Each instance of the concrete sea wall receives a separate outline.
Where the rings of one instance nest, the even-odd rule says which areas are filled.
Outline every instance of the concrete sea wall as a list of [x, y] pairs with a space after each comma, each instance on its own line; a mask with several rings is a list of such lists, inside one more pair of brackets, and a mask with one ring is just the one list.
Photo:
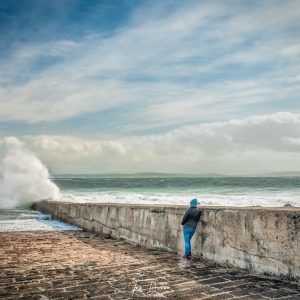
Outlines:
[[[290, 208], [273, 209], [269, 208], [206, 207], [203, 206], [201, 220], [192, 241], [192, 255], [214, 260], [219, 263], [236, 266], [254, 272], [288, 276], [299, 279], [300, 275], [300, 209]], [[128, 204], [103, 204], [75, 203], [52, 201], [43, 201], [35, 204], [36, 209], [45, 213], [51, 213], [53, 217], [81, 227], [89, 231], [96, 232], [109, 235], [114, 238], [123, 238], [127, 240], [146, 247], [155, 248], [183, 253], [183, 232], [180, 223], [187, 206], [132, 205]]]

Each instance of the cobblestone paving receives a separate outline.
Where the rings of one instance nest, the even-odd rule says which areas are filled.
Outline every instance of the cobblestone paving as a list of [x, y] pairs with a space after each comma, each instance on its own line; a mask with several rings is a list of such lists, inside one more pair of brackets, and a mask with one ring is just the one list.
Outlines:
[[209, 262], [201, 260], [184, 261], [179, 254], [149, 250], [129, 244], [123, 241], [110, 239], [90, 233], [78, 231], [48, 232], [36, 231], [32, 232], [0, 232], [0, 299], [140, 299], [144, 298], [169, 299], [207, 299], [211, 300], [228, 299], [300, 299], [300, 284], [268, 277], [255, 275], [237, 269], [221, 267]]

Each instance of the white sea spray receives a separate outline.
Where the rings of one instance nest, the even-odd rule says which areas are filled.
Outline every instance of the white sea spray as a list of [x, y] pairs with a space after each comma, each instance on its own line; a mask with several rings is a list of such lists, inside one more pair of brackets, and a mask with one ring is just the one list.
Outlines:
[[0, 209], [9, 209], [19, 207], [28, 207], [34, 202], [46, 199], [58, 198], [59, 194], [59, 189], [49, 178], [49, 173], [46, 167], [35, 155], [25, 148], [21, 142], [17, 138], [11, 137], [7, 137], [5, 140], [6, 150], [0, 162]]

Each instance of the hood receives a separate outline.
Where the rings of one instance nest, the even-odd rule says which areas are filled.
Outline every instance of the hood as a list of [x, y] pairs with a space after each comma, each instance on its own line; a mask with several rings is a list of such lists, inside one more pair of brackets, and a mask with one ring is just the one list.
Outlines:
[[193, 207], [197, 207], [197, 206], [199, 203], [197, 199], [195, 198], [190, 201], [190, 206]]

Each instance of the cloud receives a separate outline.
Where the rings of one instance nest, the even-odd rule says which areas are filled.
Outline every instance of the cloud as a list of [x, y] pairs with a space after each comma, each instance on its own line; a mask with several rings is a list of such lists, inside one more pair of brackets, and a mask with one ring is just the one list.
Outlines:
[[157, 4], [151, 7], [143, 6], [131, 12], [128, 23], [108, 33], [92, 28], [89, 33], [77, 38], [61, 38], [27, 44], [19, 44], [6, 59], [1, 61], [0, 88], [1, 109], [0, 116], [2, 122], [19, 121], [28, 124], [60, 121], [94, 112], [104, 112], [110, 109], [121, 110], [128, 106], [135, 117], [127, 128], [144, 128], [171, 125], [175, 127], [192, 122], [223, 120], [230, 119], [236, 116], [250, 116], [253, 112], [248, 112], [249, 105], [262, 103], [270, 114], [279, 110], [275, 103], [292, 100], [299, 91], [299, 83], [288, 79], [299, 76], [298, 42], [292, 30], [300, 16], [299, 8], [294, 1], [279, 1], [248, 6], [233, 1], [234, 5], [206, 1], [177, 4]]
[[4, 137], [2, 141], [5, 146], [9, 148], [22, 148], [24, 145], [24, 143], [22, 142], [17, 138], [13, 136], [6, 136], [8, 137]]
[[282, 50], [282, 55], [291, 56], [296, 56], [300, 54], [300, 44], [294, 44], [296, 45], [292, 45], [287, 47], [283, 49]]
[[72, 136], [53, 136], [47, 135], [22, 137], [23, 142], [45, 162], [53, 173], [95, 173], [156, 171], [161, 172], [193, 172], [198, 173], [215, 172], [231, 174], [247, 174], [281, 170], [296, 171], [300, 162], [300, 114], [282, 112], [274, 114], [261, 116], [253, 116], [243, 119], [235, 119], [224, 122], [207, 123], [179, 128], [163, 134], [135, 137], [103, 139], [88, 139]]

